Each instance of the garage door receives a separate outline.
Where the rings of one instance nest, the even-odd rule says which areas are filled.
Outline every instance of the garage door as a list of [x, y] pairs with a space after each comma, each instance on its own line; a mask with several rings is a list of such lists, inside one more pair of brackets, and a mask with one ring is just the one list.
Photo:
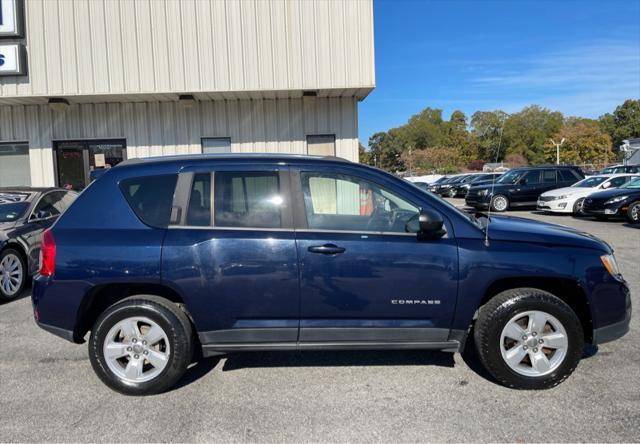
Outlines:
[[31, 178], [29, 160], [29, 149], [27, 143], [0, 143], [0, 187], [17, 186], [31, 186]]

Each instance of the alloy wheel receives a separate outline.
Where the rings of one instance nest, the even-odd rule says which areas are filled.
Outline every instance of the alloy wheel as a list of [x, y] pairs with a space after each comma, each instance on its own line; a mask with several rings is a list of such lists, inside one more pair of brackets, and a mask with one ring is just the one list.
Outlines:
[[13, 253], [9, 253], [4, 256], [0, 262], [0, 287], [6, 296], [15, 296], [21, 287], [24, 276], [24, 272], [22, 263], [18, 257]]
[[493, 199], [493, 204], [494, 208], [498, 211], [504, 211], [507, 209], [508, 203], [506, 198], [502, 196], [498, 196]]
[[162, 373], [169, 360], [171, 350], [167, 334], [157, 323], [146, 317], [130, 317], [119, 322], [110, 329], [106, 337], [103, 348], [104, 358], [110, 370], [118, 377], [127, 382], [138, 383], [150, 381]]
[[565, 328], [557, 318], [543, 311], [528, 311], [516, 315], [509, 320], [502, 331], [500, 339], [500, 348], [503, 359], [510, 369], [521, 375], [531, 377], [540, 377], [553, 372], [561, 365], [567, 355], [568, 345], [568, 338]]

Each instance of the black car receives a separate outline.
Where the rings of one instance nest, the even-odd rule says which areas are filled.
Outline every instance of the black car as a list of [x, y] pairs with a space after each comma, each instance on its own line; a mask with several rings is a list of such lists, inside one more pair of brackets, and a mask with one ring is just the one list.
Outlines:
[[486, 209], [490, 207], [492, 211], [501, 212], [513, 207], [536, 207], [538, 196], [547, 191], [558, 188], [567, 187], [583, 179], [584, 175], [578, 167], [572, 166], [557, 166], [546, 166], [528, 167], [513, 169], [504, 174], [495, 182], [471, 187], [465, 198], [466, 204], [477, 209]]
[[412, 182], [413, 184], [414, 185], [424, 191], [429, 191], [429, 184], [425, 182]]
[[635, 179], [618, 188], [610, 189], [591, 194], [584, 200], [583, 210], [586, 215], [595, 216], [599, 218], [620, 217], [626, 216], [631, 223], [640, 223], [640, 179]]
[[491, 183], [499, 178], [503, 173], [478, 173], [476, 174], [472, 174], [455, 187], [453, 192], [455, 197], [465, 197], [471, 186], [475, 186], [488, 183]]
[[430, 184], [429, 187], [428, 191], [433, 192], [431, 193], [435, 193], [438, 188], [456, 176], [449, 176], [445, 175]]
[[460, 184], [471, 175], [467, 174], [460, 174], [458, 175], [452, 176], [447, 180], [436, 186], [432, 191], [433, 192], [440, 195], [444, 197], [453, 197], [454, 193], [455, 187]]
[[77, 193], [59, 188], [0, 188], [0, 302], [9, 300], [19, 295], [29, 277], [37, 270], [41, 239], [43, 231], [50, 227], [64, 210], [75, 200]]
[[636, 173], [640, 173], [640, 165], [614, 165], [616, 166], [611, 166], [603, 169], [599, 174], [619, 174], [628, 173], [632, 174]]

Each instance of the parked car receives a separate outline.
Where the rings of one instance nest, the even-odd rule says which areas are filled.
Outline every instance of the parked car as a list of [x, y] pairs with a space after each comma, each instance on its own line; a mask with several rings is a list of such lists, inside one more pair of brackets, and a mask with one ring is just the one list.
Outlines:
[[464, 180], [454, 188], [454, 197], [465, 197], [471, 186], [475, 186], [484, 184], [491, 183], [499, 178], [503, 173], [476, 173], [471, 175], [468, 179]]
[[8, 301], [18, 296], [24, 287], [29, 277], [37, 270], [41, 239], [43, 231], [51, 226], [56, 219], [73, 201], [77, 193], [57, 188], [0, 188], [0, 302]]
[[493, 184], [485, 184], [471, 187], [465, 198], [466, 204], [477, 209], [486, 209], [490, 207], [492, 211], [501, 212], [513, 207], [536, 207], [539, 196], [545, 192], [557, 188], [569, 186], [585, 178], [579, 168], [571, 166], [539, 166], [513, 169], [504, 174]]
[[614, 217], [626, 217], [632, 223], [640, 223], [640, 179], [635, 179], [615, 189], [610, 189], [591, 194], [585, 199], [583, 208], [584, 214], [603, 219]]
[[455, 187], [459, 184], [469, 176], [469, 174], [459, 174], [457, 175], [451, 176], [449, 180], [443, 182], [435, 187], [433, 192], [440, 195], [444, 197], [454, 197]]
[[476, 218], [388, 173], [359, 164], [329, 158], [276, 155], [204, 155], [128, 160], [111, 169], [87, 188], [44, 236], [41, 270], [35, 278], [32, 299], [35, 319], [42, 328], [78, 344], [90, 329], [89, 357], [96, 374], [110, 387], [125, 394], [140, 395], [162, 392], [176, 383], [188, 367], [196, 347], [205, 356], [248, 350], [412, 349], [434, 349], [461, 353], [470, 333], [483, 363], [496, 380], [510, 387], [541, 389], [555, 386], [571, 374], [579, 362], [585, 341], [598, 344], [616, 339], [628, 332], [631, 310], [629, 290], [608, 243], [569, 228], [533, 221], [497, 216]]
[[601, 170], [600, 174], [610, 174], [633, 173], [640, 173], [640, 165], [616, 165], [607, 167]]
[[431, 184], [429, 186], [429, 191], [436, 194], [436, 190], [440, 187], [439, 186], [447, 182], [456, 176], [446, 175], [441, 177], [437, 180]]
[[425, 182], [410, 182], [414, 185], [424, 191], [429, 191], [429, 184]]
[[583, 205], [586, 197], [595, 192], [603, 190], [617, 188], [632, 180], [639, 178], [640, 176], [629, 174], [616, 174], [614, 175], [601, 175], [588, 177], [576, 183], [570, 187], [559, 188], [544, 193], [538, 198], [537, 207], [538, 210], [558, 213], [572, 213], [578, 215], [583, 215]]

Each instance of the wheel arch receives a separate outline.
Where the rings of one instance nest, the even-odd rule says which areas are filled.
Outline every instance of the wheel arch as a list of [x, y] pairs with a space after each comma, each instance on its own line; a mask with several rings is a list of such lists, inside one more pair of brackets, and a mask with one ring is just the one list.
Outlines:
[[93, 287], [83, 299], [78, 310], [77, 316], [77, 320], [73, 335], [74, 342], [78, 343], [82, 343], [87, 332], [91, 330], [95, 322], [101, 314], [109, 307], [118, 302], [131, 296], [140, 295], [150, 295], [160, 297], [177, 304], [186, 314], [193, 325], [194, 323], [193, 318], [189, 312], [181, 295], [171, 288], [162, 284], [152, 283], [118, 283], [116, 284], [107, 284]]
[[[593, 339], [593, 320], [591, 310], [587, 296], [583, 289], [577, 281], [569, 278], [553, 277], [539, 277], [520, 277], [502, 278], [491, 283], [485, 292], [479, 306], [478, 310], [496, 295], [504, 291], [519, 288], [533, 288], [549, 292], [560, 299], [572, 308], [580, 320], [584, 334], [584, 339], [586, 343], [591, 343]], [[474, 321], [477, 316], [477, 311], [474, 317]]]
[[19, 242], [13, 241], [9, 241], [0, 247], [0, 254], [7, 250], [7, 249], [11, 249], [17, 251], [24, 263], [27, 269], [26, 271], [29, 276], [31, 275], [30, 265], [27, 254], [23, 246]]

